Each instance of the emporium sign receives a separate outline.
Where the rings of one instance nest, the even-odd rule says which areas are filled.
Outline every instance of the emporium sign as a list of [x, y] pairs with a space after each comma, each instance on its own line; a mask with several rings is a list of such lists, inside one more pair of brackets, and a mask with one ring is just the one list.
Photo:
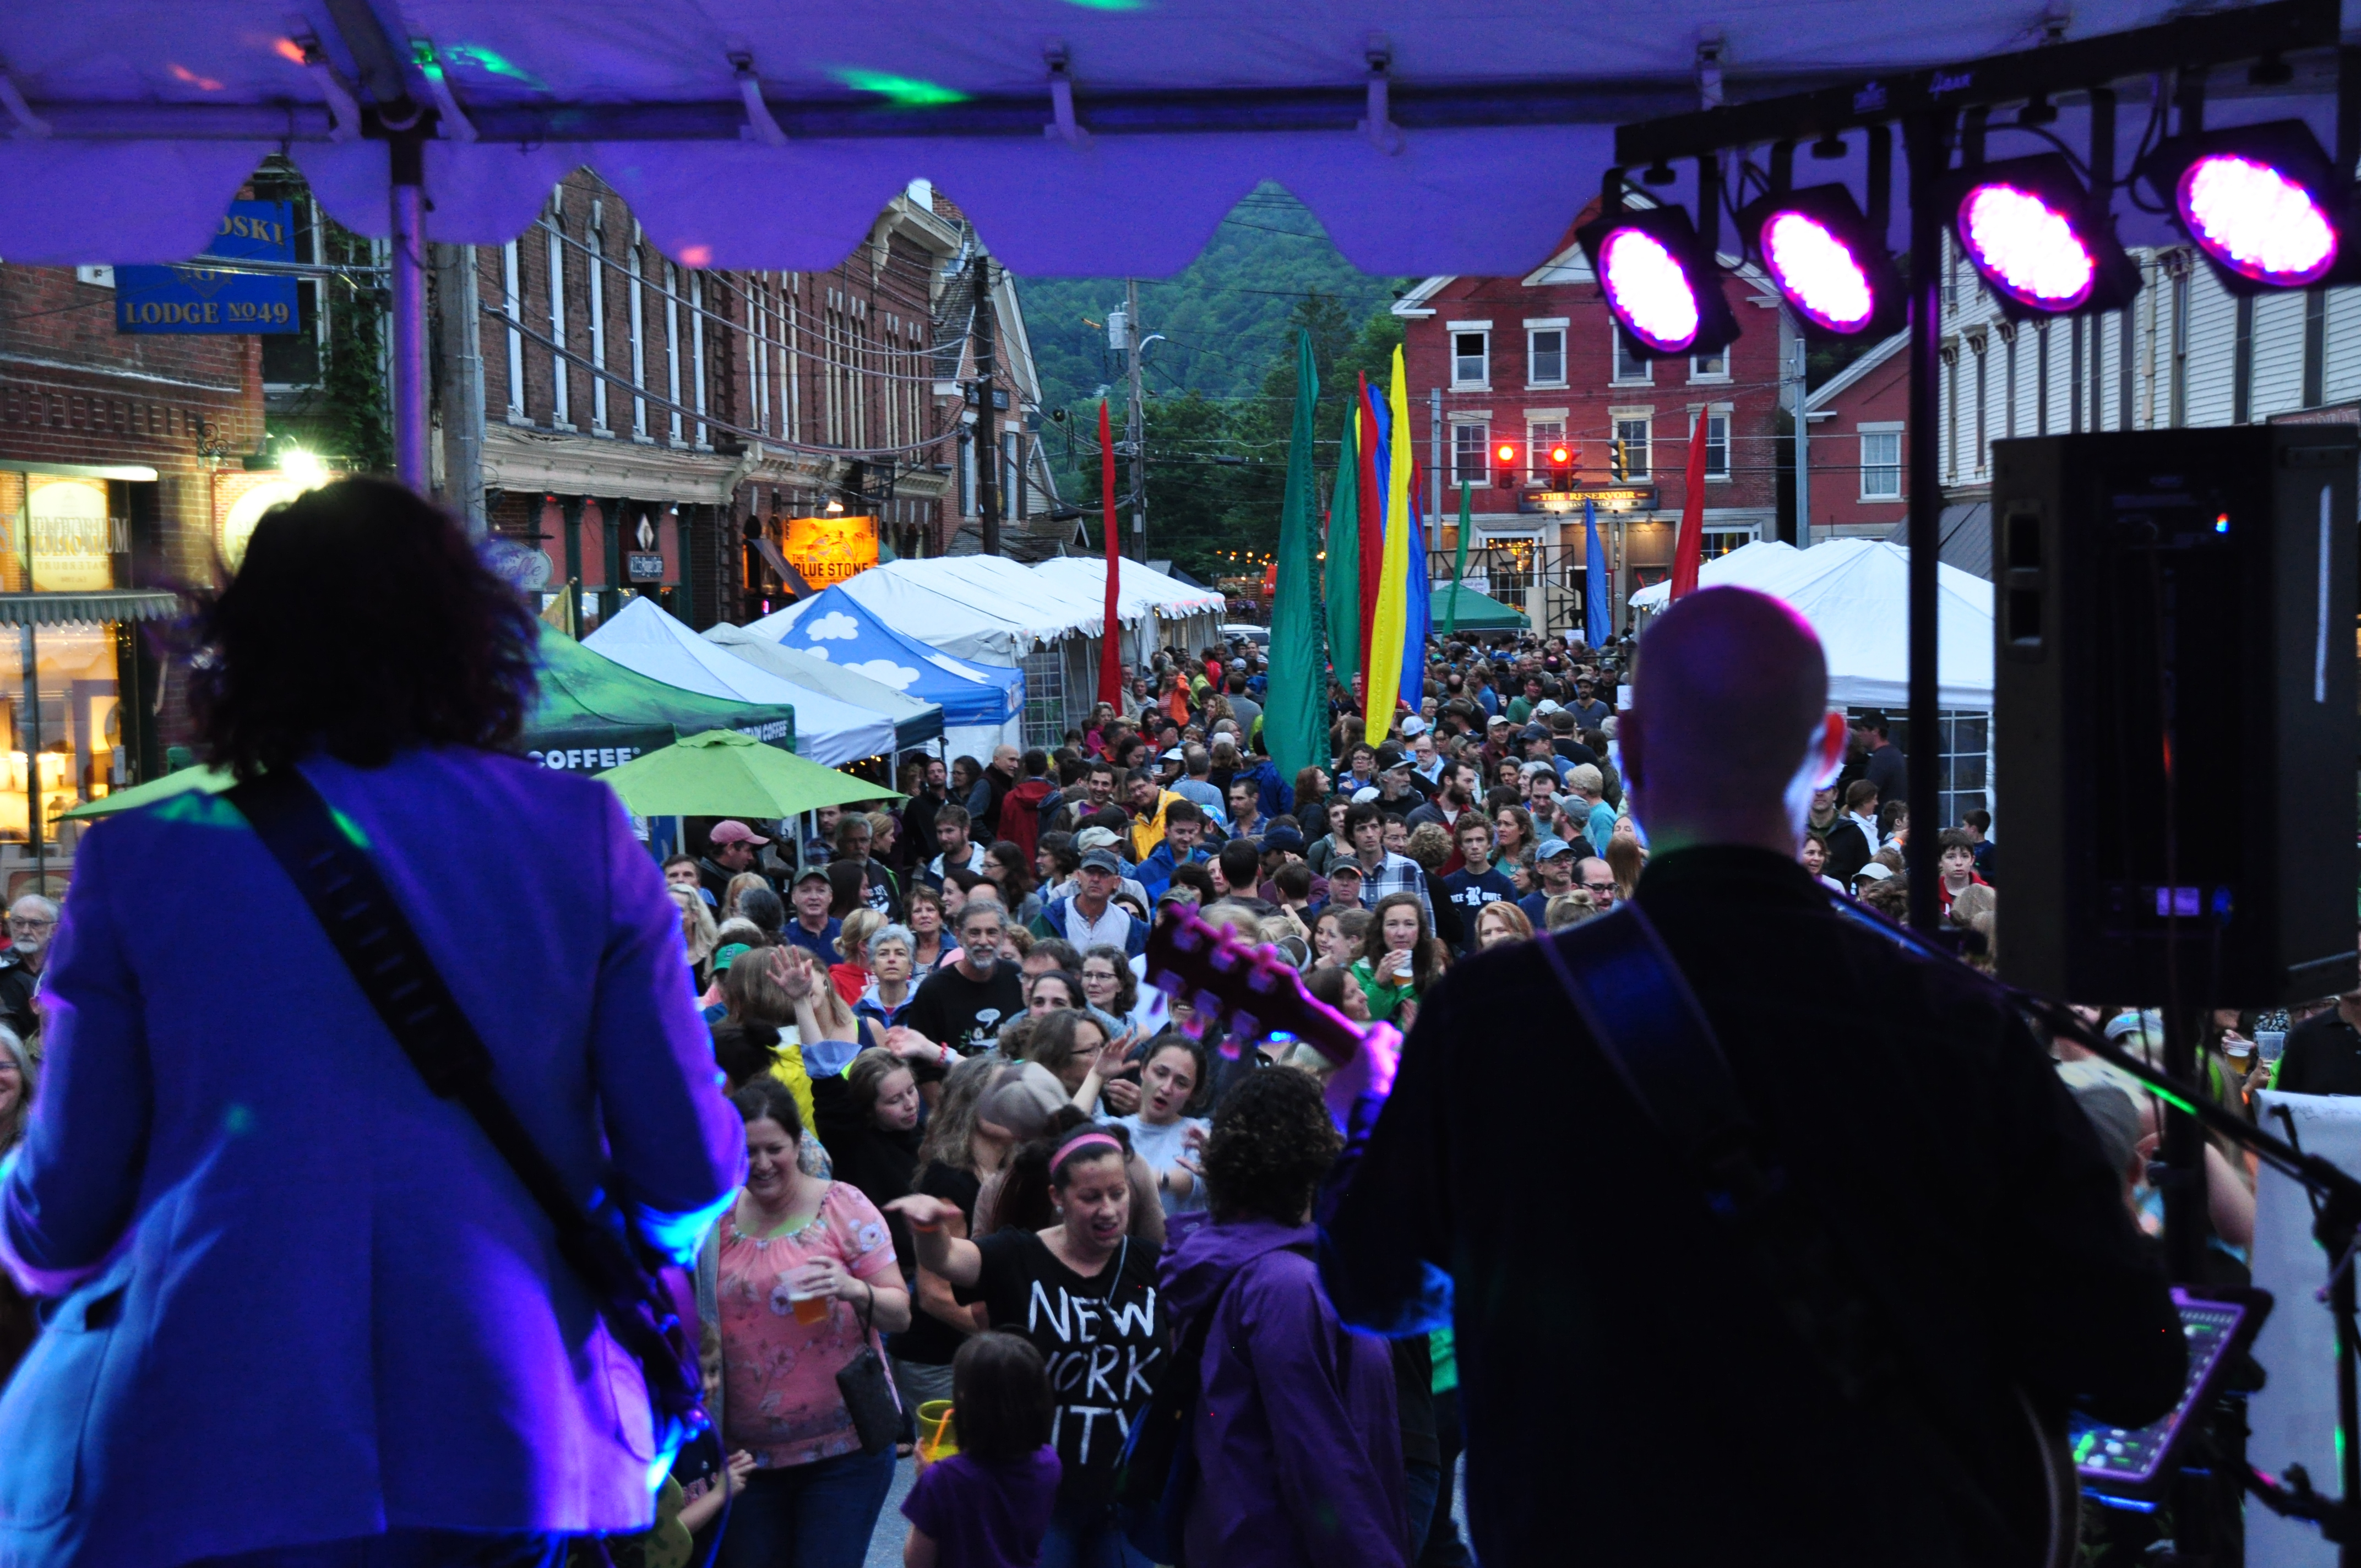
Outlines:
[[110, 515], [108, 485], [104, 480], [35, 475], [28, 477], [26, 536], [20, 543], [28, 570], [30, 588], [38, 592], [89, 592], [115, 587], [114, 556], [128, 550], [128, 520]]
[[130, 334], [294, 334], [301, 330], [295, 278], [232, 272], [203, 265], [205, 258], [292, 263], [292, 206], [290, 203], [236, 202], [221, 220], [215, 236], [198, 258], [179, 266], [116, 266], [116, 331]]
[[879, 564], [877, 520], [873, 516], [815, 516], [787, 519], [785, 526], [785, 540], [782, 554], [806, 582], [816, 589], [843, 582]]

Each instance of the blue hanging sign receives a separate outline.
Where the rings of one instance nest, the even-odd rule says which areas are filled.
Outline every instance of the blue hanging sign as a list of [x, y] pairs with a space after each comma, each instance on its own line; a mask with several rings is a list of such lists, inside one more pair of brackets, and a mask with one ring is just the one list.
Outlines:
[[203, 256], [226, 260], [293, 261], [292, 207], [289, 203], [236, 202], [221, 221], [217, 235], [199, 258], [177, 266], [120, 266], [115, 269], [117, 332], [132, 334], [294, 334], [301, 330], [295, 278], [230, 272], [203, 266]]

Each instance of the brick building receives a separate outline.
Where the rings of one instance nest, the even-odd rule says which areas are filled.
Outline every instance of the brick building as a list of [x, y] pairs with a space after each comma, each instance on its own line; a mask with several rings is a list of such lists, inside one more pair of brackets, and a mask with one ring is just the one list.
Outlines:
[[[1471, 493], [1470, 583], [1525, 610], [1538, 627], [1580, 629], [1587, 558], [1579, 496], [1593, 489], [1615, 492], [1598, 503], [1618, 626], [1630, 593], [1668, 576], [1685, 492], [1688, 441], [1696, 419], [1708, 420], [1704, 546], [1708, 557], [1775, 532], [1778, 419], [1788, 340], [1784, 314], [1762, 280], [1744, 269], [1722, 280], [1742, 333], [1723, 354], [1650, 360], [1631, 355], [1581, 250], [1571, 245], [1524, 278], [1428, 277], [1392, 307], [1405, 322], [1405, 368], [1437, 521], [1433, 547], [1444, 576], [1456, 546], [1457, 490], [1465, 480]], [[1560, 440], [1575, 448], [1575, 488], [1554, 487], [1546, 454]], [[1496, 451], [1504, 443], [1515, 450], [1505, 466]]]
[[[1039, 392], [1016, 291], [957, 208], [921, 182], [894, 199], [845, 262], [823, 274], [702, 270], [657, 253], [620, 198], [587, 170], [559, 182], [533, 225], [511, 244], [450, 253], [457, 265], [435, 273], [434, 483], [448, 502], [451, 444], [472, 400], [467, 356], [451, 352], [452, 311], [476, 313], [483, 510], [490, 529], [544, 554], [545, 610], [577, 594], [571, 625], [587, 631], [631, 593], [650, 593], [693, 627], [759, 616], [809, 587], [796, 565], [788, 521], [830, 512], [873, 517], [882, 559], [980, 549], [984, 496], [994, 497], [1004, 554], [1036, 560], [1072, 539], [1075, 512], [1059, 501], [1039, 442]], [[358, 268], [301, 281], [301, 333], [267, 336], [119, 334], [112, 269], [0, 267], [0, 886], [61, 882], [78, 828], [63, 810], [162, 771], [166, 748], [187, 739], [185, 705], [136, 631], [139, 622], [178, 613], [170, 586], [213, 584], [263, 510], [300, 484], [272, 455], [285, 441], [334, 459], [349, 455], [312, 440], [334, 422], [331, 341], [368, 312], [382, 246], [327, 256], [320, 212], [291, 167], [273, 162], [257, 179], [292, 207], [294, 259]]]
[[139, 624], [178, 613], [169, 585], [212, 582], [225, 481], [247, 482], [235, 455], [256, 448], [265, 430], [258, 338], [248, 336], [117, 334], [111, 269], [0, 267], [0, 883], [10, 898], [38, 884], [60, 888], [80, 826], [61, 819], [66, 808], [159, 771], [165, 746], [184, 738], [185, 709], [160, 687], [164, 670], [139, 636]]
[[1907, 521], [1907, 455], [1904, 435], [1907, 407], [1907, 334], [1898, 334], [1868, 349], [1810, 394], [1806, 406], [1808, 482], [1806, 488], [1808, 532], [1796, 543], [1808, 545], [1834, 538], [1859, 536], [1902, 539], [1895, 532]]

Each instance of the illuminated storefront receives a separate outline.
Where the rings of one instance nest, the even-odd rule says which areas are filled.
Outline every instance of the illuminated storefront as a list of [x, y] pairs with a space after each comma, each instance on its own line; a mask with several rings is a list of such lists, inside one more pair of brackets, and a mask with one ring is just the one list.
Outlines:
[[0, 885], [9, 899], [28, 891], [63, 888], [83, 824], [62, 820], [66, 810], [135, 782], [141, 745], [139, 621], [168, 619], [179, 612], [175, 595], [134, 587], [132, 535], [137, 488], [156, 483], [153, 468], [0, 463]]

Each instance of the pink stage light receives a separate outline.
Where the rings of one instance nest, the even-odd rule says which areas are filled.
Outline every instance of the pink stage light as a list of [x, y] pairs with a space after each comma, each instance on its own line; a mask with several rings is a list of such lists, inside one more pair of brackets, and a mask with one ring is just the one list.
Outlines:
[[1609, 235], [1602, 247], [1604, 282], [1609, 300], [1631, 331], [1658, 352], [1674, 353], [1686, 349], [1697, 336], [1701, 318], [1694, 283], [1672, 252], [1655, 237], [1637, 228], [1623, 228]]
[[1821, 224], [1799, 212], [1779, 212], [1763, 226], [1763, 257], [1780, 290], [1795, 306], [1821, 325], [1838, 333], [1856, 333], [1868, 323], [1875, 307], [1874, 292], [1865, 270], [1846, 244]]
[[2030, 192], [2005, 182], [1976, 184], [1960, 204], [1959, 228], [1961, 238], [1992, 284], [2022, 303], [2049, 312], [2072, 311], [2089, 298], [2097, 276], [2097, 263], [2069, 217]]
[[2219, 152], [2198, 158], [2188, 166], [2178, 181], [2177, 203], [2191, 235], [2220, 264], [2248, 279], [2281, 287], [2306, 286], [2323, 276], [2334, 266], [2339, 248], [2339, 235], [2310, 191], [2269, 164], [2235, 152]]

